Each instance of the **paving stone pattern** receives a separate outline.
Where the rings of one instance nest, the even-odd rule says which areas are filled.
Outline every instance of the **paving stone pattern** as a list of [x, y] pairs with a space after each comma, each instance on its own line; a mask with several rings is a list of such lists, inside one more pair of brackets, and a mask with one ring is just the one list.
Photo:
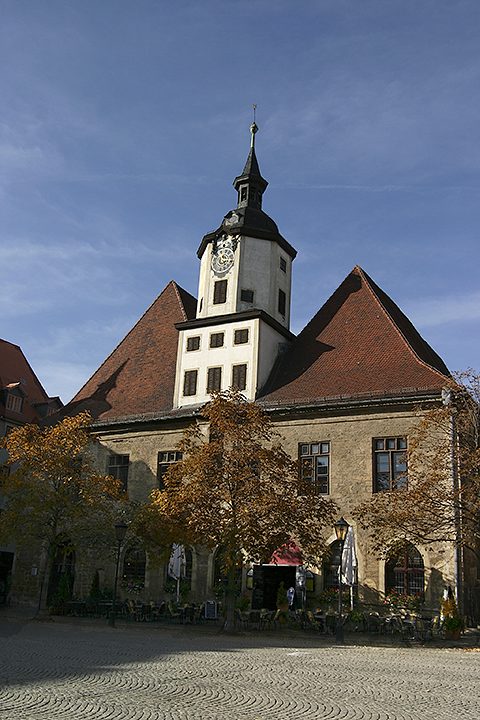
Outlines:
[[463, 649], [339, 646], [304, 637], [225, 637], [214, 632], [167, 628], [106, 628], [30, 622], [24, 623], [0, 622], [0, 720], [269, 720], [273, 719], [438, 720], [478, 720], [480, 716], [479, 668], [480, 653]]

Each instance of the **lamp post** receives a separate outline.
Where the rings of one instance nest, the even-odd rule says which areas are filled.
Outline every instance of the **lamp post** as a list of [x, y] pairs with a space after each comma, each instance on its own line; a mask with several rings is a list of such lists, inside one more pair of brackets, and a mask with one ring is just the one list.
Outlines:
[[119, 567], [121, 546], [125, 538], [128, 526], [124, 521], [120, 520], [114, 526], [117, 543], [117, 551], [116, 566], [114, 586], [112, 608], [112, 610], [109, 616], [109, 624], [111, 627], [115, 627], [116, 611], [116, 605], [117, 591]]
[[334, 528], [340, 547], [338, 576], [339, 586], [338, 615], [335, 629], [335, 633], [337, 642], [342, 643], [344, 642], [344, 636], [342, 616], [342, 603], [343, 599], [342, 594], [342, 558], [344, 543], [348, 531], [349, 525], [342, 516], [334, 525]]

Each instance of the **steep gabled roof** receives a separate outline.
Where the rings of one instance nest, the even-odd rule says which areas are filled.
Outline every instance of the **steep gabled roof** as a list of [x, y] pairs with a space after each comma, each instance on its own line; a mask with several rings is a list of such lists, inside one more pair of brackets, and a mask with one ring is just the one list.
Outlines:
[[316, 399], [388, 394], [397, 395], [408, 390], [441, 390], [450, 372], [441, 359], [419, 334], [408, 319], [395, 304], [360, 267], [356, 266], [299, 335], [287, 352], [279, 359], [262, 393], [262, 401], [273, 402], [312, 401]]
[[95, 419], [110, 420], [123, 417], [172, 409], [176, 367], [178, 336], [175, 324], [195, 317], [196, 299], [172, 280], [121, 342], [65, 408], [65, 414], [72, 414], [87, 409]]
[[[22, 423], [37, 422], [47, 411], [48, 406], [56, 409], [62, 405], [60, 398], [50, 398], [43, 387], [19, 346], [0, 338], [0, 392], [0, 408], [0, 416], [15, 423]], [[21, 412], [15, 412], [5, 407], [6, 393], [17, 389], [24, 399]]]

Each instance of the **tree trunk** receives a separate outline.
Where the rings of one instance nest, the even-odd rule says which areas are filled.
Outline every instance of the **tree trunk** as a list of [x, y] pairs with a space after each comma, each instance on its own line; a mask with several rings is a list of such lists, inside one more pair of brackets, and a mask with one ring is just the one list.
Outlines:
[[48, 604], [47, 606], [49, 585], [53, 566], [55, 550], [55, 546], [49, 544], [46, 554], [43, 570], [40, 588], [39, 598], [36, 616], [38, 618], [43, 618], [48, 616]]
[[225, 620], [222, 628], [224, 632], [235, 632], [235, 610], [236, 588], [236, 567], [234, 563], [231, 563], [228, 568], [227, 585], [225, 595]]

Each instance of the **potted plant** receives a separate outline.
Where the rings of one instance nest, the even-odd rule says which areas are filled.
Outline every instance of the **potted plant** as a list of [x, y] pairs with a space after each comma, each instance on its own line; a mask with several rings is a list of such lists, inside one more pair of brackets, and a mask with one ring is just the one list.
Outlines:
[[448, 597], [442, 601], [441, 607], [443, 618], [443, 626], [445, 633], [445, 638], [455, 640], [460, 638], [460, 634], [464, 629], [463, 619], [459, 613], [455, 598], [453, 597]]
[[285, 587], [283, 581], [281, 581], [278, 587], [277, 592], [277, 596], [276, 601], [277, 609], [282, 612], [287, 612], [289, 607], [286, 588]]
[[418, 612], [423, 604], [423, 594], [403, 594], [392, 588], [385, 597], [384, 603], [393, 613], [407, 610], [408, 611]]

